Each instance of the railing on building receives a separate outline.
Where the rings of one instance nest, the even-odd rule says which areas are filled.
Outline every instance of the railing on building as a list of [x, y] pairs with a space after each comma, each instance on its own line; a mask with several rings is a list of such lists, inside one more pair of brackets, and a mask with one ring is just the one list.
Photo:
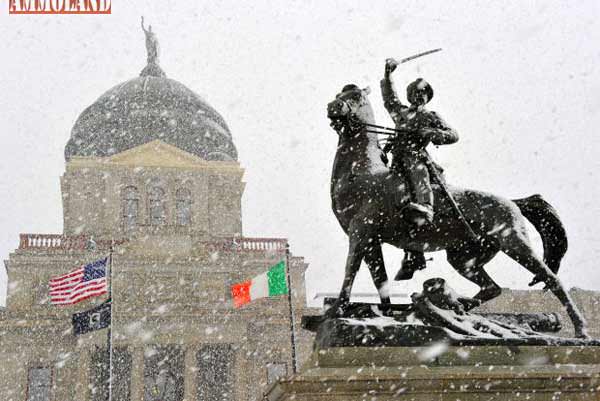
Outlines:
[[[112, 240], [101, 239], [95, 240], [92, 236], [86, 235], [78, 235], [70, 236], [58, 234], [20, 234], [19, 250], [43, 251], [62, 250], [80, 251], [93, 249], [108, 249]], [[219, 238], [208, 241], [201, 241], [199, 245], [213, 251], [246, 252], [254, 252], [281, 253], [285, 252], [287, 244], [287, 240], [282, 238], [262, 238], [240, 237], [231, 237], [227, 238]], [[113, 240], [112, 243], [116, 245], [124, 243], [126, 240]]]
[[256, 252], [279, 253], [283, 253], [286, 251], [287, 243], [287, 239], [281, 238], [262, 238], [240, 237], [232, 237], [228, 238], [221, 238], [209, 241], [203, 241], [202, 245], [212, 251], [239, 252]]
[[42, 251], [57, 250], [81, 250], [104, 249], [108, 249], [111, 244], [116, 245], [123, 244], [125, 240], [120, 240], [94, 239], [93, 236], [83, 235], [78, 235], [70, 236], [58, 234], [20, 234], [19, 250], [38, 250]]

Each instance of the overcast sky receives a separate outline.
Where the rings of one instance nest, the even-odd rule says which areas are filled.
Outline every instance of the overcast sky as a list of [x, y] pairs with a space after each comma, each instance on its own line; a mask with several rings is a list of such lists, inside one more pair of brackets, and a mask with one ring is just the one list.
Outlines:
[[[373, 87], [371, 98], [379, 124], [392, 125], [380, 100], [379, 85], [386, 57], [403, 57], [441, 46], [444, 51], [401, 66], [394, 75], [400, 90], [417, 77], [428, 79], [436, 92], [429, 108], [438, 112], [461, 134], [458, 144], [431, 150], [432, 156], [445, 167], [448, 182], [513, 198], [540, 193], [558, 209], [571, 240], [559, 276], [570, 286], [600, 290], [599, 159], [600, 141], [596, 127], [600, 125], [600, 4], [596, 1], [490, 2], [404, 1], [376, 2], [354, 1], [151, 1], [113, 0], [113, 15], [89, 16], [9, 16], [4, 1], [0, 14], [2, 72], [0, 76], [0, 190], [4, 197], [0, 214], [0, 251], [5, 259], [18, 245], [18, 233], [62, 233], [62, 214], [59, 179], [64, 170], [64, 148], [77, 115], [113, 85], [137, 76], [146, 63], [144, 36], [139, 26], [140, 14], [153, 26], [161, 45], [161, 64], [167, 75], [197, 92], [222, 114], [231, 128], [247, 184], [243, 204], [244, 235], [289, 237], [294, 255], [304, 256], [310, 265], [307, 275], [308, 297], [318, 292], [336, 292], [341, 285], [347, 242], [330, 209], [329, 180], [337, 140], [327, 121], [325, 107], [345, 83]], [[418, 273], [414, 282], [395, 284], [394, 291], [411, 293], [428, 277], [444, 275], [467, 295], [477, 290], [454, 273], [440, 252], [428, 270]], [[502, 286], [523, 287], [531, 276], [507, 258], [499, 255], [487, 270]], [[386, 251], [387, 272], [394, 275], [403, 253], [389, 247]], [[356, 288], [368, 291], [372, 288], [363, 270]]]

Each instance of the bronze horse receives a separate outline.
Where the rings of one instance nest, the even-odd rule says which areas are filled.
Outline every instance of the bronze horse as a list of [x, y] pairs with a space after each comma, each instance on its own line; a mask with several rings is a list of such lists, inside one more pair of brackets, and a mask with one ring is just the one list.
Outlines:
[[[332, 209], [341, 226], [350, 239], [344, 279], [338, 301], [326, 312], [330, 316], [340, 315], [349, 301], [351, 289], [362, 260], [366, 262], [381, 299], [382, 309], [390, 305], [388, 281], [380, 244], [387, 243], [401, 249], [428, 252], [446, 250], [447, 260], [457, 272], [480, 287], [475, 299], [483, 303], [500, 295], [501, 289], [484, 270], [485, 266], [500, 250], [535, 275], [534, 282], [543, 282], [565, 307], [574, 327], [576, 337], [587, 337], [585, 320], [556, 275], [567, 248], [566, 234], [555, 210], [538, 195], [518, 200], [510, 200], [484, 192], [450, 186], [446, 187], [480, 240], [474, 241], [456, 215], [449, 202], [442, 194], [438, 185], [433, 185], [435, 197], [435, 217], [433, 223], [417, 226], [404, 216], [399, 205], [410, 198], [403, 182], [382, 161], [383, 152], [378, 144], [377, 134], [367, 129], [365, 124], [374, 124], [372, 107], [367, 97], [369, 91], [356, 88], [340, 93], [328, 106], [328, 117], [339, 136], [339, 140], [332, 173], [331, 184]], [[534, 251], [526, 230], [526, 217], [541, 235], [544, 246], [544, 259], [540, 258]]]

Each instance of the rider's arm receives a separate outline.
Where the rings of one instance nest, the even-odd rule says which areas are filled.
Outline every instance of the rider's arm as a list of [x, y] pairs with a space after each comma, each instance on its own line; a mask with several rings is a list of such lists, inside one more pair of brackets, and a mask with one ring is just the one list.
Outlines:
[[459, 139], [458, 133], [443, 120], [440, 116], [433, 112], [431, 112], [435, 117], [435, 122], [432, 127], [423, 129], [429, 135], [431, 142], [435, 145], [443, 145], [456, 143]]
[[383, 79], [381, 81], [381, 87], [382, 97], [384, 102], [384, 106], [389, 113], [395, 123], [399, 123], [402, 118], [402, 111], [408, 107], [402, 104], [396, 93], [393, 82], [389, 74], [385, 74]]

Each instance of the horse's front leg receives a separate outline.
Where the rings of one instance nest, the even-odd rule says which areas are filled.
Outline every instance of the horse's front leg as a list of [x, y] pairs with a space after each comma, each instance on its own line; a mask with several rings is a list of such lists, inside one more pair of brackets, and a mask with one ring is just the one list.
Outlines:
[[381, 304], [381, 308], [384, 314], [388, 314], [390, 311], [391, 300], [390, 302], [390, 289], [381, 247], [381, 244], [379, 240], [373, 239], [372, 244], [367, 250], [365, 254], [364, 259], [367, 264], [374, 283], [380, 296]]
[[364, 240], [361, 237], [355, 230], [353, 235], [351, 229], [351, 233], [349, 236], [349, 248], [346, 262], [344, 279], [341, 290], [337, 299], [327, 312], [327, 316], [342, 316], [350, 300], [351, 290], [365, 252]]

